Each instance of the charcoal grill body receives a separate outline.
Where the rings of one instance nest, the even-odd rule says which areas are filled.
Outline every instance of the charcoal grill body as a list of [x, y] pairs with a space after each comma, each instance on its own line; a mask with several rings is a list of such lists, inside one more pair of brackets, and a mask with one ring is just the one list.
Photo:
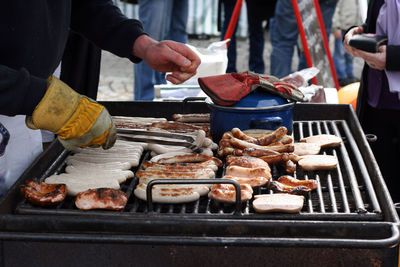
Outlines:
[[[36, 266], [202, 266], [216, 264], [220, 266], [355, 266], [394, 266], [397, 262], [399, 235], [398, 224], [399, 220], [378, 167], [355, 115], [350, 105], [298, 104], [294, 107], [295, 139], [308, 134], [304, 132], [311, 129], [313, 133], [329, 131], [342, 135], [346, 144], [338, 153], [340, 168], [338, 177], [321, 173], [314, 175], [326, 185], [324, 190], [307, 199], [307, 207], [299, 214], [257, 214], [245, 207], [238, 214], [234, 208], [216, 207], [219, 212], [202, 212], [201, 203], [199, 207], [185, 206], [185, 210], [176, 212], [174, 207], [164, 210], [163, 206], [150, 210], [132, 205], [133, 212], [79, 211], [70, 206], [54, 209], [33, 208], [23, 203], [23, 199], [19, 192], [19, 185], [33, 177], [45, 177], [59, 169], [68, 154], [59, 143], [54, 142], [24, 173], [0, 203], [0, 237], [1, 241], [0, 266], [20, 266], [24, 263]], [[204, 102], [171, 101], [167, 102], [103, 102], [111, 114], [125, 116], [170, 117], [175, 113], [201, 113], [209, 112]], [[131, 190], [134, 184], [130, 184], [126, 190]]]

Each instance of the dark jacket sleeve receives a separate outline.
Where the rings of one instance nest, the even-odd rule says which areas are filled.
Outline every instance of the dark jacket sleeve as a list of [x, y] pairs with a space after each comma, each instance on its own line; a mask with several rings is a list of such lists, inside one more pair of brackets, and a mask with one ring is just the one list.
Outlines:
[[17, 70], [8, 67], [4, 65], [0, 65], [0, 94], [1, 98], [0, 103], [0, 114], [11, 116], [20, 114], [31, 115], [34, 109], [44, 95], [46, 88], [46, 79], [39, 78], [32, 75], [24, 68]]
[[82, 34], [98, 46], [103, 49], [122, 57], [128, 58], [132, 61], [136, 63], [140, 61], [139, 58], [132, 56], [132, 50], [135, 40], [144, 33], [143, 27], [140, 21], [133, 19], [129, 19], [121, 13], [120, 9], [114, 5], [111, 0], [72, 0], [72, 8], [71, 25], [72, 29]]
[[400, 60], [399, 62], [400, 54], [400, 46], [398, 45], [389, 45], [387, 46], [386, 55], [386, 70], [391, 71], [400, 71]]

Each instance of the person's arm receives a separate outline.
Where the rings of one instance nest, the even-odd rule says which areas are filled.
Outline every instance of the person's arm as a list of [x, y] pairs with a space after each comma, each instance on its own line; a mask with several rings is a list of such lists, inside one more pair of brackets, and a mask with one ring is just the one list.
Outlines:
[[32, 75], [24, 68], [17, 70], [4, 65], [0, 65], [0, 114], [11, 116], [14, 116], [19, 114], [26, 115], [30, 115], [45, 93], [46, 89], [46, 80]]
[[400, 63], [397, 61], [400, 56], [400, 46], [396, 45], [383, 45], [379, 47], [379, 48], [377, 53], [370, 53], [362, 51], [358, 52], [360, 57], [362, 57], [370, 67], [380, 70], [396, 71], [400, 71]]
[[398, 45], [388, 45], [386, 51], [386, 70], [393, 71], [400, 71], [400, 61], [398, 60], [400, 57], [400, 46]]
[[184, 44], [172, 41], [163, 41], [159, 42], [149, 37], [144, 31], [140, 21], [126, 18], [112, 2], [107, 0], [73, 0], [71, 28], [83, 34], [90, 40], [97, 44], [100, 48], [105, 49], [119, 56], [129, 58], [136, 63], [141, 59], [145, 61], [154, 69], [160, 72], [173, 72], [165, 77], [171, 82], [177, 84], [183, 82], [196, 74], [196, 70], [200, 63], [200, 58], [189, 48]]
[[114, 5], [111, 0], [73, 0], [72, 3], [71, 26], [72, 29], [82, 34], [88, 39], [95, 43], [99, 47], [121, 57], [128, 58], [135, 63], [139, 62], [140, 58], [132, 55], [132, 48], [134, 43], [138, 37], [145, 34], [143, 27], [140, 21], [133, 19], [129, 19], [121, 13], [120, 9]]

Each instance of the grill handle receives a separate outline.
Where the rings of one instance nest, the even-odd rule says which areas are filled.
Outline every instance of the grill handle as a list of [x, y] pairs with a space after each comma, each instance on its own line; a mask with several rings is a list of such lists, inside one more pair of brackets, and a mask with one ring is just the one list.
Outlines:
[[187, 97], [183, 99], [182, 104], [182, 113], [187, 113], [186, 110], [187, 110], [187, 106], [190, 105], [191, 102], [200, 101], [204, 102], [206, 99], [206, 97]]
[[184, 185], [193, 184], [231, 184], [235, 187], [236, 195], [235, 205], [236, 209], [235, 211], [235, 215], [242, 215], [241, 208], [241, 190], [240, 185], [237, 181], [229, 179], [156, 179], [151, 181], [147, 185], [146, 190], [147, 208], [147, 212], [153, 212], [152, 189], [154, 185], [161, 184], [186, 184]]

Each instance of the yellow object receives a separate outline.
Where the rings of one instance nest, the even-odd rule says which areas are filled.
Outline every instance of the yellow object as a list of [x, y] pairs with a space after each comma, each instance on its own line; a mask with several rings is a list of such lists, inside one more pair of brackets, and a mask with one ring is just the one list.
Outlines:
[[345, 86], [341, 88], [338, 92], [339, 105], [340, 104], [351, 104], [353, 107], [355, 111], [356, 109], [357, 97], [360, 84], [361, 83], [357, 82]]
[[34, 129], [45, 129], [57, 134], [60, 141], [67, 149], [73, 149], [77, 147], [84, 147], [90, 145], [102, 145], [104, 149], [111, 147], [115, 141], [115, 128], [110, 115], [106, 109], [95, 101], [74, 91], [67, 85], [52, 75], [48, 80], [48, 88], [44, 96], [35, 109], [31, 117], [27, 117], [26, 123], [29, 128]]

